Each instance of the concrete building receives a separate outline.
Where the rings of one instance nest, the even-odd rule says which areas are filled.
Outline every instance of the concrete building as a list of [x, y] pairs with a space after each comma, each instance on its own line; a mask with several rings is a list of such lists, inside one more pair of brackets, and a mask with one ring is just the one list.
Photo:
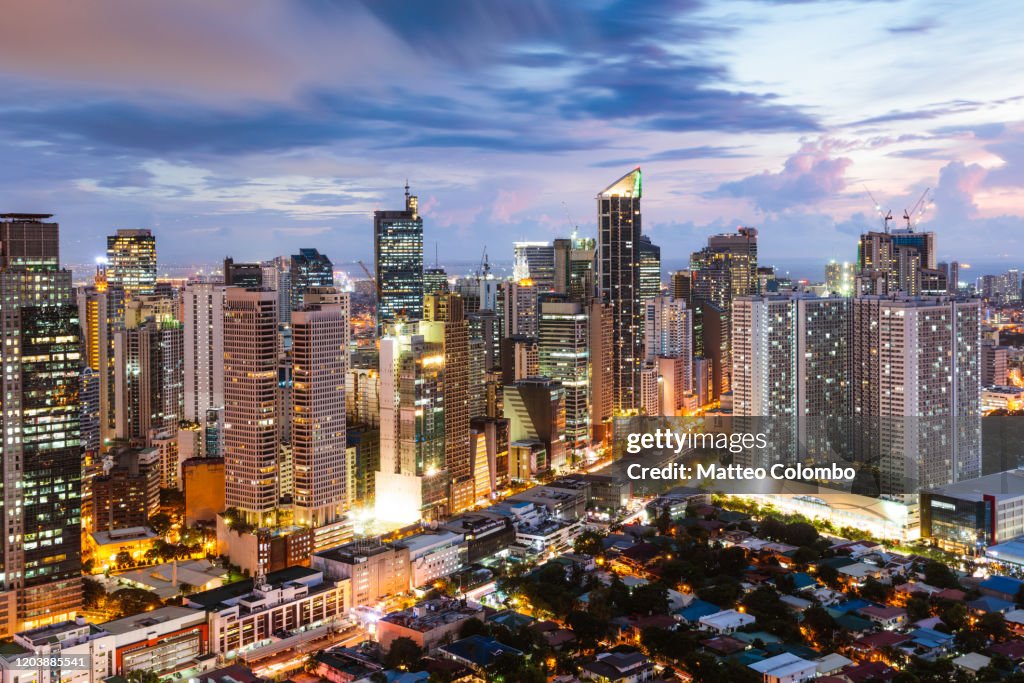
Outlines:
[[538, 440], [543, 444], [547, 454], [547, 466], [544, 470], [557, 470], [563, 468], [566, 464], [565, 419], [565, 390], [560, 382], [544, 378], [530, 378], [506, 387], [504, 401], [504, 416], [510, 420], [510, 438], [512, 442], [526, 440]]
[[248, 579], [216, 589], [190, 595], [186, 600], [187, 607], [206, 611], [209, 625], [210, 651], [227, 660], [232, 660], [240, 655], [255, 656], [274, 653], [316, 638], [345, 623], [351, 606], [350, 581], [343, 579], [335, 580], [327, 579], [321, 571], [300, 567], [292, 567], [254, 579]]
[[924, 491], [920, 494], [921, 535], [941, 546], [960, 552], [972, 552], [986, 546], [1008, 542], [1024, 534], [1024, 470], [1012, 470], [953, 483]]
[[158, 512], [160, 503], [161, 466], [158, 449], [116, 448], [104, 455], [102, 472], [91, 481], [93, 516], [90, 531], [101, 531], [148, 526], [149, 518]]
[[308, 288], [303, 297], [301, 308], [292, 312], [292, 360], [293, 378], [291, 430], [291, 450], [293, 469], [292, 501], [295, 524], [317, 527], [338, 522], [347, 510], [346, 425], [345, 380], [348, 358], [349, 315], [346, 295], [332, 288]]
[[410, 586], [410, 549], [402, 544], [387, 544], [366, 540], [315, 553], [310, 560], [312, 569], [321, 570], [328, 579], [349, 580], [351, 588], [351, 603], [353, 607], [372, 607], [384, 600], [407, 592]]
[[237, 508], [249, 522], [258, 525], [265, 522], [265, 518], [277, 505], [277, 471], [278, 443], [281, 433], [276, 417], [278, 386], [278, 321], [276, 293], [268, 290], [246, 290], [231, 287], [226, 293], [224, 327], [224, 352], [225, 404], [224, 423], [225, 501], [227, 506]]
[[107, 237], [107, 250], [108, 276], [111, 286], [120, 288], [129, 299], [141, 295], [153, 294], [156, 286], [157, 266], [156, 239], [149, 229], [119, 229], [116, 234]]
[[438, 579], [446, 577], [460, 570], [465, 564], [466, 550], [464, 536], [444, 529], [436, 532], [424, 532], [402, 539], [399, 544], [408, 548], [410, 572], [410, 588], [426, 586]]
[[217, 514], [225, 509], [225, 468], [223, 458], [193, 458], [182, 462], [182, 478], [185, 501], [185, 524], [190, 527], [194, 526], [199, 522], [213, 522]]
[[418, 603], [412, 608], [388, 614], [377, 622], [377, 640], [382, 650], [386, 653], [396, 639], [404, 637], [409, 638], [429, 654], [435, 652], [439, 646], [450, 640], [454, 640], [465, 621], [476, 618], [482, 621], [484, 617], [484, 610], [480, 605], [462, 600], [439, 598]]

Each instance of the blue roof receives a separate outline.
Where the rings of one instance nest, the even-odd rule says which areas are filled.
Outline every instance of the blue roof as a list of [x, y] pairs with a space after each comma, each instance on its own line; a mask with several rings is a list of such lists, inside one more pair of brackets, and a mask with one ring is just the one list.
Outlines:
[[919, 628], [909, 633], [910, 636], [915, 643], [932, 648], [944, 645], [955, 639], [952, 634], [942, 632], [931, 628]]
[[701, 618], [721, 611], [721, 608], [711, 603], [696, 598], [690, 605], [676, 612], [682, 619], [688, 622], [695, 622]]
[[834, 605], [831, 609], [841, 613], [853, 612], [872, 605], [873, 603], [860, 598], [853, 598], [837, 605]]
[[1011, 595], [1016, 595], [1020, 589], [1024, 582], [1014, 578], [1005, 576], [992, 576], [979, 584], [980, 588]]
[[517, 656], [523, 656], [523, 652], [501, 643], [490, 637], [479, 635], [473, 635], [443, 646], [439, 648], [444, 652], [474, 664], [481, 667], [489, 667], [497, 657], [503, 654], [511, 654]]
[[1014, 604], [1008, 601], [987, 596], [983, 596], [966, 604], [973, 610], [986, 613], [997, 612], [1004, 612], [1013, 608]]
[[804, 572], [797, 572], [791, 575], [793, 580], [794, 586], [798, 590], [812, 586], [817, 585], [817, 580]]

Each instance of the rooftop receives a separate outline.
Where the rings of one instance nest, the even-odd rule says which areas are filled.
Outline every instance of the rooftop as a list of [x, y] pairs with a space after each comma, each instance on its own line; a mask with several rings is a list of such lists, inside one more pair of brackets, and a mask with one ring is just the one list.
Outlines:
[[965, 500], [982, 501], [984, 496], [993, 496], [997, 499], [1014, 498], [1024, 496], [1024, 469], [1016, 469], [958, 482], [933, 489], [929, 492]]
[[194, 616], [199, 621], [206, 622], [206, 616], [204, 612], [198, 609], [175, 606], [166, 606], [151, 611], [103, 623], [100, 627], [109, 633], [117, 635], [140, 629], [145, 629], [166, 622], [185, 617]]

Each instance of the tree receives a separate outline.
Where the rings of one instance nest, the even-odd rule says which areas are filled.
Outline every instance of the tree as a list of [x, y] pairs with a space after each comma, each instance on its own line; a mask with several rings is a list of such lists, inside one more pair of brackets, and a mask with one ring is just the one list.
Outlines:
[[604, 637], [607, 631], [607, 621], [598, 618], [588, 612], [573, 611], [566, 618], [566, 622], [574, 633], [578, 643], [585, 648], [592, 648]]
[[107, 594], [102, 584], [98, 581], [87, 576], [83, 581], [84, 604], [87, 609], [97, 609], [106, 598]]
[[150, 670], [136, 669], [127, 673], [125, 677], [129, 683], [160, 683], [161, 677], [156, 673]]
[[982, 615], [977, 621], [977, 629], [987, 637], [994, 640], [1004, 640], [1008, 635], [1007, 625], [1003, 614], [998, 612], [993, 612]]
[[860, 597], [875, 602], [885, 602], [889, 596], [890, 588], [873, 577], [868, 577], [860, 588], [859, 593]]
[[959, 588], [959, 582], [955, 573], [945, 564], [932, 560], [928, 560], [925, 564], [923, 569], [924, 581], [928, 584], [940, 588]]
[[148, 523], [149, 525], [159, 537], [164, 538], [169, 531], [172, 523], [171, 517], [166, 513], [160, 512], [149, 517]]
[[906, 606], [908, 617], [911, 621], [916, 621], [927, 618], [930, 613], [930, 604], [927, 598], [921, 595], [915, 594], [908, 599]]
[[423, 649], [409, 637], [399, 637], [393, 641], [384, 657], [384, 665], [388, 668], [399, 668], [409, 670], [416, 666], [423, 657]]
[[477, 618], [472, 618], [463, 622], [459, 630], [459, 638], [466, 638], [475, 635], [489, 635], [487, 627], [484, 622]]
[[120, 567], [129, 567], [134, 565], [134, 561], [130, 553], [126, 551], [120, 551], [116, 557], [116, 564]]
[[575, 541], [573, 546], [576, 553], [587, 555], [595, 557], [603, 553], [603, 543], [602, 536], [596, 532], [587, 530], [583, 532]]
[[115, 608], [119, 617], [130, 616], [161, 607], [163, 603], [157, 595], [147, 590], [136, 588], [122, 588], [111, 594], [108, 599]]
[[648, 615], [661, 614], [667, 614], [669, 605], [667, 589], [657, 584], [649, 584], [635, 587], [631, 593], [632, 612], [636, 614]]

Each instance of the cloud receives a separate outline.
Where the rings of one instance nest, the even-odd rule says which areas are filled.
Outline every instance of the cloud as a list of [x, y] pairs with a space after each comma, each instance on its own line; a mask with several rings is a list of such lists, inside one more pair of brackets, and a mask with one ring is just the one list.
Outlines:
[[717, 146], [703, 145], [701, 146], [669, 149], [633, 158], [620, 158], [602, 161], [590, 165], [596, 168], [615, 168], [633, 165], [652, 163], [664, 161], [678, 161], [720, 158], [742, 158], [750, 155], [738, 152], [742, 148], [735, 146]]
[[932, 194], [935, 207], [934, 224], [945, 227], [961, 227], [978, 216], [978, 208], [973, 196], [981, 186], [987, 173], [985, 168], [977, 164], [967, 164], [961, 161], [953, 161], [944, 166], [940, 171], [938, 184]]
[[929, 33], [941, 25], [933, 18], [926, 18], [918, 21], [905, 24], [888, 27], [885, 29], [890, 33], [896, 35], [921, 34]]
[[798, 152], [787, 159], [782, 170], [778, 172], [767, 171], [735, 181], [722, 184], [713, 195], [747, 199], [763, 212], [772, 213], [800, 207], [809, 206], [833, 197], [846, 187], [845, 173], [853, 161], [845, 157], [832, 158], [827, 142], [805, 143]]

